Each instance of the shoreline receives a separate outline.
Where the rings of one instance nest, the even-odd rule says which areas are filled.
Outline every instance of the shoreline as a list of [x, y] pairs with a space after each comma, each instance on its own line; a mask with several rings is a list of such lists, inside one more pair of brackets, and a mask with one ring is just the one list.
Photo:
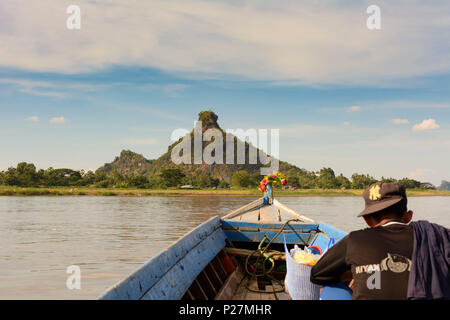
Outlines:
[[[110, 188], [80, 187], [20, 187], [0, 186], [0, 196], [118, 196], [122, 197], [169, 196], [263, 196], [259, 190], [247, 189], [146, 189]], [[348, 197], [361, 196], [364, 190], [347, 189], [349, 190], [331, 189], [298, 189], [296, 190], [274, 190], [274, 195], [278, 197], [289, 196], [306, 196], [339, 197], [337, 196]], [[442, 190], [407, 190], [407, 195], [411, 197], [432, 196], [450, 196], [450, 191]]]

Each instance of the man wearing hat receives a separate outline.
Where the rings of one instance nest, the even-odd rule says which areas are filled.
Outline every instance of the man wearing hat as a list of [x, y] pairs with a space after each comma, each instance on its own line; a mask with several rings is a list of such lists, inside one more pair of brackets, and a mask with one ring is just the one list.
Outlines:
[[[344, 282], [352, 288], [352, 299], [450, 299], [450, 229], [426, 221], [410, 222], [414, 213], [407, 209], [407, 199], [404, 186], [397, 183], [377, 183], [372, 185], [364, 191], [365, 208], [357, 217], [363, 217], [369, 228], [351, 232], [327, 251], [312, 269], [311, 274], [311, 282], [321, 285], [334, 287], [338, 283]], [[328, 287], [321, 292], [329, 292]]]

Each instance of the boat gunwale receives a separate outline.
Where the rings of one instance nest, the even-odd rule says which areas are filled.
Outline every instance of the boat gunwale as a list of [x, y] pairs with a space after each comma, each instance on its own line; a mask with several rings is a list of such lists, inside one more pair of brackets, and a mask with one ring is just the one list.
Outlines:
[[[206, 226], [213, 225], [207, 235], [208, 236], [199, 235], [200, 241], [188, 249], [184, 248], [182, 251], [182, 255], [176, 257], [176, 260], [172, 262], [171, 266], [163, 271], [146, 290], [137, 298], [140, 299], [148, 292], [175, 266], [186, 257], [187, 254], [201, 243], [205, 239], [218, 230], [222, 230], [221, 225], [220, 217], [217, 214], [189, 231], [172, 243], [167, 247], [160, 251], [154, 256], [150, 258], [136, 269], [130, 274], [107, 289], [96, 299], [100, 300], [109, 299], [111, 295], [118, 294], [117, 290], [123, 290], [128, 291], [127, 286], [132, 281], [139, 278], [141, 272], [144, 272], [146, 268], [156, 263], [160, 259], [161, 259], [177, 246], [185, 239], [193, 236]], [[217, 222], [213, 223], [215, 219]]]
[[[148, 260], [125, 278], [120, 281], [103, 292], [97, 299], [134, 299], [142, 299], [167, 275], [169, 271], [181, 261], [196, 247], [212, 234], [219, 229], [224, 232], [225, 242], [232, 241], [228, 233], [234, 231], [246, 234], [251, 233], [267, 233], [279, 231], [280, 227], [285, 224], [287, 229], [282, 231], [284, 234], [292, 236], [299, 233], [304, 234], [313, 232], [324, 233], [315, 238], [307, 241], [321, 246], [325, 245], [324, 241], [328, 238], [327, 233], [331, 232], [332, 235], [338, 238], [342, 238], [346, 233], [326, 223], [322, 222], [316, 221], [294, 211], [275, 199], [272, 205], [285, 211], [290, 215], [294, 215], [304, 222], [293, 221], [287, 224], [286, 221], [254, 221], [248, 220], [240, 221], [234, 218], [256, 209], [268, 206], [261, 197], [241, 207], [222, 217], [216, 215], [187, 232]], [[133, 287], [133, 281], [139, 281], [146, 278], [145, 273], [153, 274], [152, 270], [156, 262], [162, 262], [164, 255], [178, 246], [187, 238], [194, 235], [199, 242], [192, 247], [188, 248], [179, 248], [181, 255], [175, 257], [168, 257], [169, 260], [164, 263], [171, 263], [166, 270], [160, 274], [154, 274], [154, 282], [147, 287], [139, 296]], [[207, 225], [210, 230], [205, 238], [201, 235], [195, 233]], [[152, 293], [147, 298], [157, 298]], [[305, 219], [309, 223], [304, 223]], [[322, 227], [325, 232], [321, 231]]]
[[[302, 220], [302, 222], [317, 223], [317, 221], [297, 212], [290, 208], [285, 205], [276, 199], [273, 199], [273, 204], [264, 204], [264, 197], [261, 197], [241, 207], [222, 217], [221, 220], [233, 220], [239, 216], [244, 216], [246, 213], [269, 206], [273, 206], [283, 210], [287, 213]], [[280, 221], [275, 221], [271, 224], [283, 224], [286, 222]], [[268, 221], [262, 221], [262, 223], [267, 222]], [[258, 221], [254, 223], [259, 223]]]

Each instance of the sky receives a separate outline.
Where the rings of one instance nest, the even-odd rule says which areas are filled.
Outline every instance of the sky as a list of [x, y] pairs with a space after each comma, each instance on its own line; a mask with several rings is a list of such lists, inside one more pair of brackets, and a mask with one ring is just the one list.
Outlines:
[[[446, 1], [302, 1], [155, 1], [78, 1], [44, 0], [36, 2], [18, 0], [0, 3], [0, 134], [0, 169], [4, 170], [22, 161], [32, 162], [39, 168], [95, 169], [117, 156], [122, 149], [130, 149], [154, 160], [167, 150], [172, 132], [179, 128], [191, 129], [199, 111], [212, 109], [219, 117], [219, 123], [223, 129], [280, 129], [280, 158], [309, 171], [331, 166], [337, 174], [367, 173], [375, 177], [413, 178], [439, 185], [441, 180], [450, 180], [450, 23], [450, 3]], [[369, 30], [365, 24], [369, 16], [365, 9], [374, 3], [380, 7], [381, 30]], [[67, 29], [67, 6], [77, 4], [81, 11], [81, 29]]]

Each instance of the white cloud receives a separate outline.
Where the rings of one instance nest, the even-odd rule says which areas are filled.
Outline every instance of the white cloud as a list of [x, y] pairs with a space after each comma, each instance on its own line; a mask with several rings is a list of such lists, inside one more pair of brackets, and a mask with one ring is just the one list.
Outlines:
[[356, 134], [361, 130], [359, 128], [351, 127], [347, 127], [351, 124], [348, 122], [348, 126], [344, 128], [345, 124], [344, 122], [339, 125], [332, 126], [330, 125], [312, 124], [300, 123], [289, 125], [290, 126], [279, 127], [280, 131], [280, 137], [285, 138], [293, 138], [297, 139], [308, 138], [308, 140], [314, 139], [318, 137], [338, 137], [345, 136], [349, 134], [349, 132]]
[[292, 1], [274, 2], [251, 0], [240, 2], [185, 0], [164, 1], [160, 0], [146, 1], [132, 0], [121, 2], [111, 0], [95, 1], [77, 0], [82, 12], [81, 30], [67, 30], [66, 23], [65, 5], [56, 0], [28, 1], [0, 2], [0, 43], [8, 43], [0, 52], [0, 66], [36, 71], [70, 73], [89, 72], [114, 65], [127, 65], [153, 67], [172, 72], [182, 72], [193, 76], [216, 77], [229, 76], [261, 80], [284, 81], [313, 85], [323, 83], [356, 84], [375, 84], [398, 83], [398, 79], [448, 72], [450, 68], [450, 52], [444, 39], [450, 38], [449, 17], [450, 3], [442, 1], [437, 6], [434, 2], [388, 1], [381, 0], [377, 3], [390, 17], [383, 20], [383, 30], [374, 32], [367, 29], [365, 8], [359, 4], [338, 5], [335, 1], [305, 2]]
[[20, 92], [33, 95], [54, 97], [61, 98], [65, 96], [66, 93], [53, 90], [51, 90], [58, 87], [58, 85], [49, 82], [41, 81], [36, 81], [25, 79], [4, 78], [0, 78], [0, 83], [4, 83], [4, 84], [16, 86]]
[[154, 145], [158, 144], [158, 140], [157, 140], [153, 138], [128, 138], [120, 141], [120, 143], [128, 145]]
[[63, 124], [67, 121], [66, 120], [63, 116], [59, 117], [54, 117], [50, 119], [50, 123], [59, 124]]
[[176, 83], [171, 83], [173, 84], [147, 84], [140, 87], [141, 89], [146, 90], [158, 90], [163, 92], [169, 95], [169, 96], [176, 97], [180, 95], [180, 93], [189, 87], [188, 85]]
[[415, 124], [413, 127], [413, 131], [426, 131], [439, 129], [441, 127], [436, 123], [435, 119], [431, 119], [431, 118], [425, 120], [419, 124]]
[[39, 117], [35, 116], [31, 116], [26, 119], [26, 120], [30, 122], [38, 122], [40, 121]]
[[409, 120], [407, 119], [403, 119], [395, 118], [391, 120], [391, 123], [398, 125], [404, 125], [409, 124]]
[[359, 106], [353, 106], [351, 107], [346, 111], [351, 112], [356, 112], [361, 110], [361, 107]]
[[14, 86], [19, 91], [28, 94], [61, 98], [67, 97], [69, 94], [75, 90], [89, 91], [93, 91], [115, 85], [120, 85], [120, 83], [100, 84], [93, 84], [89, 83], [89, 84], [78, 82], [59, 82], [55, 81], [51, 82], [47, 81], [39, 81], [20, 78], [0, 78], [0, 82], [7, 85]]

